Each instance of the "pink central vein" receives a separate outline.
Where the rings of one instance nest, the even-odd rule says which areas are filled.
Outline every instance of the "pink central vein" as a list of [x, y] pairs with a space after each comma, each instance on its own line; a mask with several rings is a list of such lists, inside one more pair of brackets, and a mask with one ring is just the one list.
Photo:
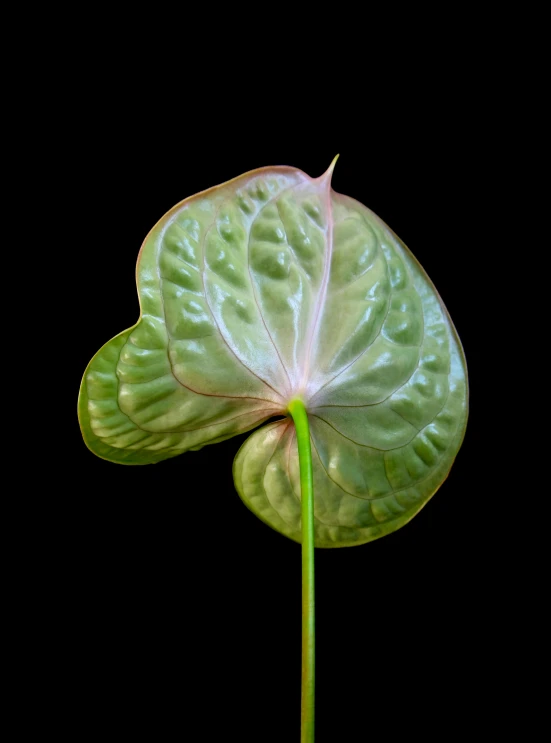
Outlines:
[[327, 294], [333, 246], [333, 231], [334, 225], [331, 195], [331, 171], [321, 176], [323, 186], [325, 190], [325, 196], [327, 212], [327, 233], [324, 270], [312, 322], [310, 326], [307, 350], [305, 357], [304, 368], [300, 388], [304, 389], [310, 374], [310, 369], [312, 350], [314, 342], [318, 335], [322, 311]]

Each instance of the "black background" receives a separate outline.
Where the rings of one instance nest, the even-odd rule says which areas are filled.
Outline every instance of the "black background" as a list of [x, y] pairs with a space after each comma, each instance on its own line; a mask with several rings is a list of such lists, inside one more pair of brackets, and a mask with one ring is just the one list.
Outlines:
[[[399, 107], [388, 96], [372, 110], [341, 114], [333, 100], [333, 116], [316, 103], [292, 110], [260, 100], [249, 109], [234, 98], [207, 100], [163, 92], [161, 99], [126, 100], [123, 86], [105, 96], [101, 90], [76, 97], [65, 125], [68, 138], [67, 192], [71, 202], [71, 232], [59, 240], [79, 280], [71, 300], [73, 330], [70, 353], [73, 370], [66, 380], [66, 397], [72, 401], [70, 467], [62, 478], [58, 537], [50, 549], [58, 556], [56, 581], [68, 610], [61, 615], [59, 631], [71, 686], [70, 703], [84, 729], [123, 731], [148, 724], [160, 740], [165, 724], [181, 726], [186, 740], [297, 741], [300, 715], [300, 547], [263, 525], [241, 502], [232, 483], [231, 462], [246, 435], [153, 466], [123, 467], [95, 458], [82, 443], [75, 411], [80, 379], [90, 358], [111, 336], [136, 322], [139, 310], [134, 278], [135, 262], [143, 237], [171, 206], [187, 196], [260, 166], [288, 164], [317, 177], [340, 152], [332, 187], [371, 207], [408, 245], [439, 289], [464, 345], [471, 380], [471, 413], [464, 444], [445, 484], [411, 523], [394, 534], [361, 547], [316, 551], [317, 625], [317, 743], [368, 739], [375, 729], [392, 736], [403, 726], [416, 733], [440, 735], [443, 715], [456, 727], [469, 724], [473, 711], [483, 702], [480, 681], [487, 672], [481, 647], [487, 632], [492, 560], [481, 559], [491, 518], [490, 503], [478, 475], [481, 435], [477, 420], [480, 353], [477, 279], [472, 267], [473, 216], [481, 210], [476, 162], [485, 135], [475, 128], [468, 108], [457, 109], [452, 96], [431, 102], [413, 97]], [[472, 677], [468, 705], [457, 678]], [[206, 733], [189, 735], [196, 725]]]

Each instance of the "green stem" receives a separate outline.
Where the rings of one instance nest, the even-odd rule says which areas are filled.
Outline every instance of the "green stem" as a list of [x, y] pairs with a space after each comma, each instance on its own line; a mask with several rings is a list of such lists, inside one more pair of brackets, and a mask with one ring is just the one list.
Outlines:
[[301, 704], [301, 743], [314, 743], [315, 656], [315, 605], [314, 582], [314, 507], [312, 458], [309, 425], [305, 407], [301, 399], [293, 399], [287, 408], [295, 422], [299, 459], [301, 490], [302, 552], [302, 659]]

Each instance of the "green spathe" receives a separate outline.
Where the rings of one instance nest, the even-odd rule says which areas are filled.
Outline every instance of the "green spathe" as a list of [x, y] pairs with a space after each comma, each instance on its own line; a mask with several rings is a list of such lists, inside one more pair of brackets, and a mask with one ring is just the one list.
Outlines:
[[142, 316], [136, 325], [114, 337], [94, 356], [84, 375], [79, 400], [79, 416], [86, 445], [100, 457], [124, 464], [154, 463], [252, 429], [276, 415], [286, 416], [254, 432], [240, 449], [234, 463], [234, 483], [245, 504], [267, 524], [292, 539], [301, 542], [300, 478], [295, 429], [286, 412], [292, 399], [301, 398], [308, 413], [313, 463], [315, 545], [322, 548], [362, 544], [389, 533], [407, 523], [438, 489], [448, 473], [463, 438], [467, 415], [466, 363], [454, 327], [434, 287], [409, 250], [376, 215], [356, 201], [331, 190], [331, 170], [316, 180], [291, 167], [270, 167], [254, 171], [179, 203], [158, 222], [143, 243], [136, 270]]

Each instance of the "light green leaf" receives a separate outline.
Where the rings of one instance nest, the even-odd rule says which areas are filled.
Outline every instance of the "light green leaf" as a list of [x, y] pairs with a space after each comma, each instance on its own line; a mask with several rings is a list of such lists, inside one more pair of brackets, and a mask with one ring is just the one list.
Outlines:
[[79, 416], [85, 444], [100, 457], [125, 464], [151, 464], [252, 429], [274, 416], [286, 416], [253, 433], [236, 455], [233, 480], [242, 499], [251, 510], [274, 529], [301, 542], [300, 488], [296, 438], [286, 407], [295, 396], [303, 399], [309, 416], [313, 454], [316, 546], [327, 547], [362, 544], [398, 529], [413, 517], [445, 480], [463, 438], [467, 415], [467, 382], [464, 355], [450, 319], [434, 287], [411, 253], [382, 221], [363, 205], [330, 189], [331, 171], [316, 180], [294, 168], [276, 167], [257, 170], [181, 202], [161, 219], [144, 241], [138, 261], [137, 278], [141, 310], [139, 323], [110, 340], [93, 358], [84, 375], [79, 401]]

